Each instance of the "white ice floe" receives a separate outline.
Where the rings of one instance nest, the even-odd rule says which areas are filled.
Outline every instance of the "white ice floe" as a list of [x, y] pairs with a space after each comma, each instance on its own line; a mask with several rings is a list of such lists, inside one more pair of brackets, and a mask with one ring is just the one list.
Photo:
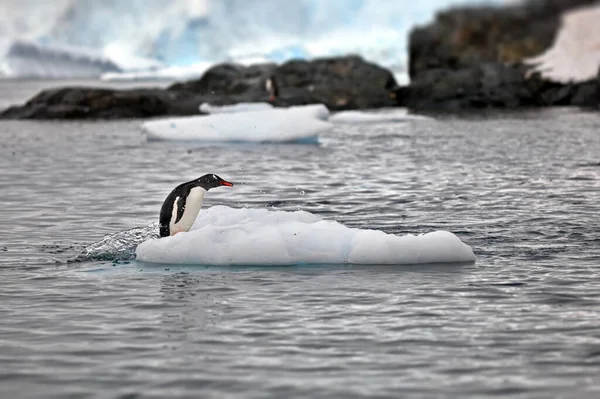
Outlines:
[[416, 236], [412, 235], [396, 236], [379, 231], [349, 228], [337, 222], [323, 220], [315, 215], [304, 211], [290, 212], [261, 209], [236, 209], [223, 206], [215, 206], [202, 211], [190, 231], [159, 239], [151, 239], [140, 244], [136, 249], [137, 261], [153, 263], [210, 265], [286, 265], [309, 264], [413, 264], [475, 262], [475, 256], [471, 248], [450, 232], [438, 231]]
[[403, 122], [409, 120], [431, 119], [426, 117], [407, 113], [409, 111], [405, 109], [395, 109], [393, 110], [379, 111], [375, 112], [357, 111], [343, 111], [332, 114], [329, 118], [330, 121], [336, 123], [378, 123], [399, 122]]
[[543, 77], [558, 82], [579, 82], [596, 77], [600, 66], [600, 6], [596, 5], [590, 7], [580, 8], [564, 13], [561, 17], [560, 28], [552, 46], [541, 55], [525, 60], [527, 64], [534, 66], [533, 72], [540, 72]]
[[261, 102], [251, 103], [247, 102], [237, 103], [238, 104], [220, 106], [214, 105], [207, 103], [202, 103], [199, 108], [201, 112], [210, 114], [229, 113], [250, 112], [268, 110], [272, 109], [273, 105], [269, 103]]
[[[202, 103], [198, 109], [202, 112], [211, 114], [232, 113], [251, 113], [259, 111], [271, 111], [275, 109], [272, 104], [263, 102], [243, 102], [231, 105], [218, 106], [207, 103]], [[276, 111], [292, 112], [296, 115], [319, 119], [324, 121], [328, 120], [330, 114], [328, 108], [323, 104], [313, 104], [309, 105], [294, 106], [283, 108], [277, 108]]]
[[228, 142], [292, 142], [313, 143], [318, 142], [318, 135], [322, 132], [331, 128], [331, 124], [326, 122], [329, 112], [323, 104], [312, 105], [247, 112], [225, 113], [203, 116], [182, 117], [148, 121], [142, 125], [147, 134], [148, 140]]

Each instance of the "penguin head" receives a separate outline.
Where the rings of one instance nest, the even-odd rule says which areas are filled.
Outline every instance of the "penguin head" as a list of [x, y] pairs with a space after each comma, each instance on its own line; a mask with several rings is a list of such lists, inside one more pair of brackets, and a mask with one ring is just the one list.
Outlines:
[[198, 186], [203, 188], [208, 191], [209, 189], [221, 186], [226, 186], [231, 187], [234, 185], [215, 174], [206, 174], [196, 180]]

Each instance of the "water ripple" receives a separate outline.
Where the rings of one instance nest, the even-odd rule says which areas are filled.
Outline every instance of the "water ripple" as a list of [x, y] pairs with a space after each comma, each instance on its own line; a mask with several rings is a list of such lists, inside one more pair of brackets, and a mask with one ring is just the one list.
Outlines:
[[[204, 397], [208, 398], [323, 397], [339, 398], [430, 397], [595, 398], [600, 384], [600, 322], [596, 314], [600, 301], [597, 268], [600, 261], [600, 190], [598, 114], [562, 110], [420, 121], [385, 125], [345, 125], [325, 135], [321, 145], [218, 146], [143, 142], [135, 121], [103, 122], [1, 122], [0, 127], [0, 177], [3, 205], [0, 209], [0, 302], [0, 397]], [[157, 214], [165, 195], [179, 182], [213, 171], [230, 180], [242, 182], [235, 190], [208, 195], [205, 204], [292, 210], [299, 208], [353, 227], [374, 228], [395, 234], [418, 233], [439, 229], [450, 230], [475, 249], [478, 263], [465, 265], [272, 267], [192, 267], [140, 264], [131, 259], [136, 244], [156, 235]]]

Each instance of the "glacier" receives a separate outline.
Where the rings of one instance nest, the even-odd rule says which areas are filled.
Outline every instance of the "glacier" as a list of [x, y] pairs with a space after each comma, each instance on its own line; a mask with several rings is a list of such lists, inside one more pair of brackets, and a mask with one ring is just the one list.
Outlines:
[[[409, 3], [392, 0], [298, 0], [281, 5], [280, 0], [133, 0], [125, 2], [118, 0], [93, 1], [89, 0], [58, 0], [49, 2], [22, 0], [18, 2], [0, 2], [0, 74], [10, 77], [36, 76], [40, 77], [97, 76], [102, 72], [119, 79], [118, 72], [147, 71], [141, 75], [125, 75], [125, 77], [152, 77], [152, 71], [193, 71], [193, 65], [227, 61], [240, 62], [255, 60], [282, 62], [292, 58], [309, 58], [355, 53], [397, 71], [404, 71], [407, 57], [407, 36], [411, 26], [428, 22], [439, 8], [470, 3], [500, 4], [503, 0], [427, 0]], [[15, 42], [31, 43], [25, 55], [15, 49]], [[163, 78], [177, 78], [176, 74], [163, 72]]]

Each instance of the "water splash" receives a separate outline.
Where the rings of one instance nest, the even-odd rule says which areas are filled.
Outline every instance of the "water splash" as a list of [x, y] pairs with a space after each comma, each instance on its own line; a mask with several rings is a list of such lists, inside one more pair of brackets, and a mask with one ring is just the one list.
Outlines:
[[159, 237], [159, 227], [157, 222], [149, 226], [139, 227], [119, 232], [106, 236], [101, 240], [88, 246], [78, 255], [73, 260], [73, 262], [100, 261], [129, 261], [135, 259], [135, 251], [138, 245], [147, 240]]

